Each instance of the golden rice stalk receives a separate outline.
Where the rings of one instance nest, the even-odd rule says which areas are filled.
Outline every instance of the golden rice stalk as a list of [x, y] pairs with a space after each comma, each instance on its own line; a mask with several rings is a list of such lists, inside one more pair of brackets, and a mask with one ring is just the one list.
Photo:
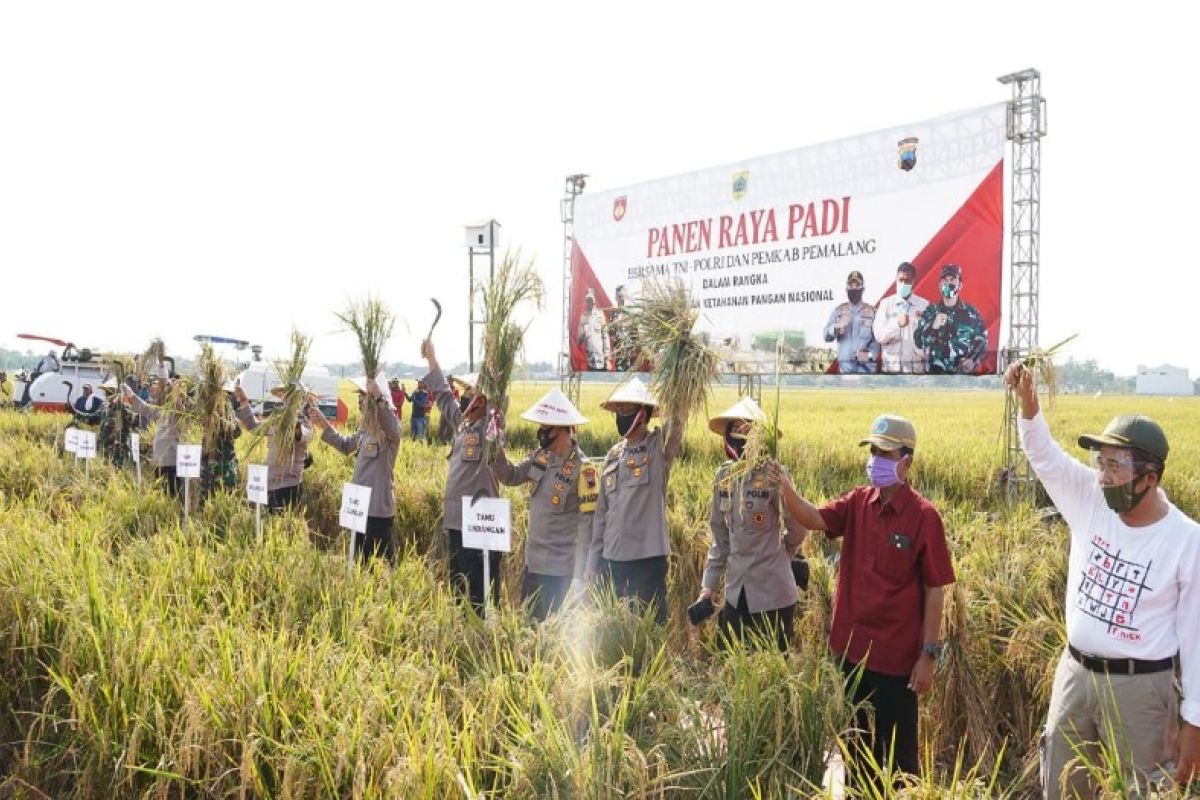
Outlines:
[[145, 384], [149, 377], [152, 370], [156, 370], [158, 365], [165, 356], [165, 346], [161, 338], [155, 337], [151, 342], [147, 349], [138, 357], [134, 368], [134, 372], [140, 385]]
[[296, 429], [307, 401], [307, 394], [301, 380], [306, 367], [311, 338], [303, 336], [299, 331], [293, 329], [291, 336], [291, 353], [289, 359], [274, 361], [274, 369], [285, 391], [278, 404], [263, 423], [250, 434], [250, 448], [255, 449], [264, 438], [274, 443], [274, 465], [280, 467], [291, 465], [294, 456], [296, 440]]
[[1056, 396], [1058, 388], [1058, 370], [1053, 359], [1079, 334], [1074, 334], [1049, 348], [1044, 349], [1035, 347], [1020, 362], [1024, 367], [1033, 371], [1041, 384], [1045, 387], [1048, 398], [1052, 403]]
[[225, 390], [225, 385], [231, 380], [228, 371], [222, 359], [215, 353], [210, 345], [204, 344], [193, 384], [193, 403], [191, 416], [195, 425], [199, 426], [202, 446], [205, 452], [215, 452], [218, 444], [231, 438], [236, 434], [238, 425], [234, 411]]
[[642, 281], [640, 300], [629, 306], [626, 319], [636, 351], [627, 354], [633, 363], [648, 363], [652, 365], [652, 388], [662, 406], [665, 417], [671, 424], [684, 422], [706, 405], [712, 382], [718, 378], [720, 361], [718, 354], [706, 345], [693, 330], [700, 311], [692, 303], [686, 286], [679, 279], [647, 280]]
[[[334, 314], [355, 337], [359, 346], [365, 376], [370, 380], [374, 380], [380, 369], [383, 349], [392, 333], [396, 319], [381, 300], [368, 295], [364, 302], [349, 300], [345, 309]], [[379, 413], [391, 413], [386, 404], [381, 407], [374, 403], [366, 403], [362, 417], [362, 429], [378, 441], [383, 441], [383, 428]]]
[[[532, 319], [522, 325], [514, 321], [515, 310], [523, 303], [531, 303], [537, 311], [543, 308], [545, 297], [545, 286], [537, 272], [533, 258], [522, 263], [520, 250], [506, 253], [494, 277], [483, 291], [483, 310], [486, 319], [483, 337], [483, 359], [479, 374], [479, 390], [493, 406], [500, 407], [508, 393], [516, 360], [522, 350], [524, 333]], [[495, 445], [489, 442], [489, 451]]]

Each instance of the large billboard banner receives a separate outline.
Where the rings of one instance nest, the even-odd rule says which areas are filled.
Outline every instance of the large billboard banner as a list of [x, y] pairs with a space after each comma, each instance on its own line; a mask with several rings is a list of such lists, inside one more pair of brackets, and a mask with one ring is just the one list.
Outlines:
[[1003, 160], [1006, 137], [1006, 105], [999, 104], [909, 125], [604, 192], [580, 195], [575, 202], [569, 329], [571, 364], [576, 371], [626, 371], [637, 349], [623, 309], [636, 304], [643, 281], [677, 279], [687, 284], [700, 313], [698, 328], [721, 355], [727, 372], [772, 373], [781, 352], [783, 371], [855, 374], [988, 374], [996, 372], [1001, 316], [1003, 221]]

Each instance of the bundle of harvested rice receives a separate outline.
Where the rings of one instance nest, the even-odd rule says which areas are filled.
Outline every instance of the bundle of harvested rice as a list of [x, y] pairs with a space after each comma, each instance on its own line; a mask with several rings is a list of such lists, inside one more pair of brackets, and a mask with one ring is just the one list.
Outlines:
[[[381, 300], [368, 295], [364, 302], [348, 301], [345, 310], [334, 314], [356, 338], [360, 352], [365, 376], [370, 381], [377, 377], [382, 361], [382, 352], [393, 331], [396, 319]], [[386, 404], [365, 403], [362, 417], [362, 429], [378, 441], [384, 439], [381, 413], [390, 413]]]

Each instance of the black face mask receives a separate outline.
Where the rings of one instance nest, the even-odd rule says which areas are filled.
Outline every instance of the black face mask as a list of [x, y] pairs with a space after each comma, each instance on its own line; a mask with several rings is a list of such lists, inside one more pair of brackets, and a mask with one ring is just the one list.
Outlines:
[[853, 304], [857, 304], [862, 301], [863, 289], [859, 289], [847, 289], [847, 294], [849, 301]]
[[471, 401], [472, 397], [464, 394], [459, 399], [459, 407], [461, 412], [465, 414]]
[[627, 435], [633, 427], [641, 411], [640, 410], [626, 414], [616, 413], [616, 425], [618, 433], [623, 437]]
[[724, 439], [727, 450], [727, 455], [731, 452], [735, 459], [741, 459], [747, 440], [743, 437], [737, 437], [728, 432], [726, 432]]
[[556, 439], [555, 429], [548, 427], [540, 427], [537, 432], [537, 440], [540, 447], [544, 449], [550, 447]]
[[1132, 480], [1124, 484], [1102, 487], [1102, 492], [1107, 505], [1115, 512], [1119, 514], [1128, 512], [1137, 506], [1152, 487], [1148, 485], [1140, 491], [1134, 489], [1135, 484], [1139, 482], [1143, 476], [1139, 475]]

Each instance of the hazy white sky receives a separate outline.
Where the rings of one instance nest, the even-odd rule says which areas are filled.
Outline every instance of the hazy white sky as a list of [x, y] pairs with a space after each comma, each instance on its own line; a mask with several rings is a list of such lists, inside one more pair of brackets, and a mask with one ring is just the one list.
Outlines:
[[0, 269], [4, 270], [0, 345], [23, 348], [17, 332], [45, 333], [103, 349], [141, 350], [157, 334], [176, 352], [194, 353], [193, 333], [249, 338], [280, 354], [293, 324], [315, 336], [315, 361], [350, 361], [357, 353], [330, 313], [349, 297], [378, 292], [404, 318], [385, 356], [416, 362], [418, 339], [432, 320], [431, 294], [447, 309], [436, 338], [444, 362], [466, 359], [466, 257], [462, 224], [491, 216], [502, 222], [502, 242], [537, 256], [550, 296], [526, 343], [530, 360], [553, 360], [560, 347], [562, 231], [558, 208], [565, 174], [587, 171], [592, 188], [609, 188], [926, 118], [1008, 98], [995, 76], [1030, 66], [1041, 69], [1051, 131], [1043, 146], [1042, 343], [1080, 333], [1070, 353], [1127, 374], [1138, 364], [1174, 363], [1200, 376], [1190, 238], [1200, 206], [1195, 83], [1200, 71], [1196, 13], [1189, 4], [943, 3], [454, 3], [154, 2], [0, 3]]

